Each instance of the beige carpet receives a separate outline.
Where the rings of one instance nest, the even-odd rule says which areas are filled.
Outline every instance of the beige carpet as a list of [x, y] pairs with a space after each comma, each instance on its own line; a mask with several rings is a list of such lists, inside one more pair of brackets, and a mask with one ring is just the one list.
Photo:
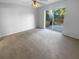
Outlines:
[[0, 38], [1, 42], [0, 40], [0, 59], [79, 59], [79, 40], [74, 39], [67, 37], [64, 36], [60, 33], [54, 32], [46, 29], [42, 30], [44, 29], [34, 29], [29, 31], [28, 31], [15, 34], [11, 35], [6, 37]]

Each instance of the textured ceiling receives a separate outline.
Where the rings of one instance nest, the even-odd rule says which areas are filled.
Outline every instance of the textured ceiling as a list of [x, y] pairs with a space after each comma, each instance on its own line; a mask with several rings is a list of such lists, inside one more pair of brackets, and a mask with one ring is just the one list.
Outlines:
[[[19, 4], [26, 5], [31, 5], [32, 4], [32, 0], [0, 0], [0, 2], [7, 3]], [[52, 3], [59, 1], [61, 0], [39, 0], [37, 1], [41, 4], [39, 5], [44, 5]]]
[[31, 3], [32, 0], [0, 0], [0, 2], [6, 3], [10, 3], [21, 4], [27, 4]]

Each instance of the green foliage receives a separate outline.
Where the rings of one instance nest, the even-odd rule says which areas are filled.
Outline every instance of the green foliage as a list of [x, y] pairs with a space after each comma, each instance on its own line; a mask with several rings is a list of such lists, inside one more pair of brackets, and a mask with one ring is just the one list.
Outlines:
[[62, 24], [63, 22], [64, 17], [65, 13], [65, 8], [61, 8], [54, 11], [54, 24]]
[[62, 8], [58, 9], [54, 11], [54, 15], [56, 15], [63, 16], [65, 12], [65, 8]]

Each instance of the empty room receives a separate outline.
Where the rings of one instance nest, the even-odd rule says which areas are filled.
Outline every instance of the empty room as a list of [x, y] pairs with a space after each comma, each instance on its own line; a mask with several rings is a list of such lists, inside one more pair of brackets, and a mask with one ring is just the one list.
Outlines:
[[79, 25], [79, 0], [0, 0], [0, 59], [79, 59]]

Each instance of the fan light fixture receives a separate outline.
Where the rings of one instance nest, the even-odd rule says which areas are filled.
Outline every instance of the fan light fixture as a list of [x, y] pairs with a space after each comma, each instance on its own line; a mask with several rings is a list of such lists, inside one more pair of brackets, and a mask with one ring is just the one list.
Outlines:
[[32, 0], [32, 7], [34, 8], [38, 8], [38, 5], [37, 0]]

